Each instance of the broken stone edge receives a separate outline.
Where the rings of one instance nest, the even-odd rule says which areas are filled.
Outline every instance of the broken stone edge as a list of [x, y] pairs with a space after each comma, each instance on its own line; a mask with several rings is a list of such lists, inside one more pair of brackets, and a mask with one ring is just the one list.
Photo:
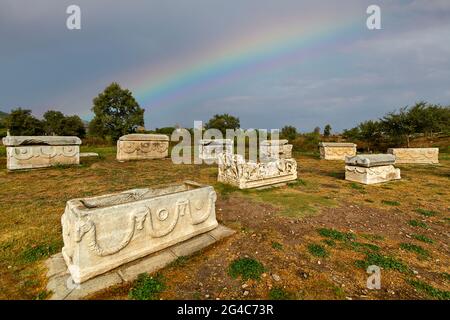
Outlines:
[[145, 257], [128, 263], [108, 272], [98, 276], [80, 284], [75, 284], [72, 280], [63, 257], [61, 253], [56, 254], [47, 259], [45, 263], [48, 269], [47, 275], [48, 281], [46, 290], [52, 292], [49, 300], [76, 300], [84, 298], [94, 293], [107, 288], [111, 286], [133, 281], [142, 273], [152, 273], [166, 266], [178, 258], [184, 256], [188, 256], [209, 246], [235, 233], [235, 231], [222, 225], [218, 225], [216, 228], [210, 231], [196, 236], [190, 239], [149, 255]]

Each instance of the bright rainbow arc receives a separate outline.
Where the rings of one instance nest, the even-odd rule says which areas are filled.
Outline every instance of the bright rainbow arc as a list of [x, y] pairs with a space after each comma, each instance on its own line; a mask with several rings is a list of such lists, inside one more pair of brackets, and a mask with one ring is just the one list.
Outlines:
[[[249, 73], [253, 74], [271, 67], [291, 63], [300, 63], [317, 57], [324, 53], [317, 50], [319, 48], [323, 49], [353, 39], [356, 34], [363, 28], [353, 21], [337, 25], [328, 25], [306, 30], [300, 33], [294, 29], [280, 36], [280, 31], [276, 30], [270, 34], [262, 34], [259, 39], [243, 38], [236, 41], [234, 45], [223, 48], [219, 48], [205, 54], [206, 58], [197, 58], [197, 60], [206, 62], [191, 63], [189, 67], [185, 67], [181, 70], [177, 67], [169, 67], [155, 73], [154, 70], [145, 69], [137, 83], [135, 93], [137, 98], [144, 107], [148, 105], [155, 107], [184, 96], [199, 89], [203, 90], [228, 80], [233, 79]], [[304, 59], [295, 62], [295, 58], [300, 56]]]

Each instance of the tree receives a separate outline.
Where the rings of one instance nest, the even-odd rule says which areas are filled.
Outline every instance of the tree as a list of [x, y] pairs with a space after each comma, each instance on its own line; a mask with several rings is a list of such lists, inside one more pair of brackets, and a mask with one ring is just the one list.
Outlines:
[[76, 136], [81, 138], [85, 138], [86, 132], [85, 126], [82, 120], [79, 116], [74, 115], [72, 116], [67, 116], [63, 119], [62, 124], [62, 131], [61, 135], [70, 136]]
[[324, 129], [324, 135], [325, 137], [329, 137], [331, 134], [331, 129], [332, 129], [330, 124], [327, 124]]
[[208, 129], [212, 129], [212, 128], [220, 130], [224, 136], [226, 133], [226, 129], [231, 129], [235, 130], [240, 128], [240, 122], [239, 118], [233, 116], [228, 114], [216, 114], [206, 123], [205, 128]]
[[392, 137], [399, 136], [403, 137], [406, 141], [407, 147], [411, 146], [410, 145], [410, 139], [411, 135], [417, 132], [417, 123], [414, 122], [408, 112], [408, 106], [400, 109], [398, 113], [394, 112], [390, 112], [382, 118], [381, 123], [384, 131]]
[[368, 146], [368, 151], [369, 151], [373, 148], [378, 144], [379, 144], [382, 138], [382, 128], [380, 122], [370, 120], [360, 123], [358, 127], [359, 131], [358, 136], [359, 139], [367, 142]]
[[313, 133], [317, 135], [320, 135], [320, 127], [316, 126], [318, 127], [315, 127]]
[[48, 110], [50, 111], [45, 112], [43, 116], [44, 120], [43, 121], [43, 126], [46, 134], [49, 135], [64, 135], [62, 134], [63, 128], [63, 121], [65, 118], [64, 114], [62, 112], [58, 111]]
[[30, 110], [18, 108], [13, 110], [12, 110], [5, 120], [6, 126], [9, 131], [11, 135], [26, 135], [24, 136], [40, 135], [44, 134], [43, 123], [32, 115]]
[[121, 88], [117, 83], [113, 82], [101, 93], [93, 100], [93, 105], [92, 110], [95, 115], [89, 127], [89, 133], [94, 136], [104, 137], [108, 136], [115, 140], [116, 140], [123, 135], [135, 132], [138, 126], [144, 126], [144, 109], [142, 109], [134, 98], [129, 90]]
[[294, 140], [297, 136], [297, 129], [293, 126], [284, 126], [281, 131], [281, 137], [285, 139], [292, 140]]

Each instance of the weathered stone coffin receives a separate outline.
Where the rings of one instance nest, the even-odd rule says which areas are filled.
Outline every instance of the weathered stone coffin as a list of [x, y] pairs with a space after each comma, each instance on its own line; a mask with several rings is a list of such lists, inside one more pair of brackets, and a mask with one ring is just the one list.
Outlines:
[[297, 163], [295, 159], [280, 159], [273, 161], [257, 163], [255, 162], [246, 162], [242, 155], [222, 154], [219, 159], [218, 181], [224, 183], [233, 185], [241, 189], [245, 189], [272, 185], [292, 181], [297, 179]]
[[367, 184], [374, 184], [400, 179], [400, 169], [394, 167], [395, 160], [395, 156], [388, 154], [376, 154], [372, 155], [361, 155], [350, 157], [346, 157], [345, 176], [346, 180]]
[[169, 136], [158, 134], [131, 134], [120, 137], [117, 143], [117, 161], [137, 160], [158, 159], [164, 158], [168, 156], [169, 142]]
[[233, 140], [229, 139], [203, 139], [199, 141], [198, 147], [199, 149], [199, 158], [208, 162], [213, 162], [217, 161], [219, 155], [223, 153], [233, 154], [234, 148]]
[[124, 192], [89, 198], [69, 200], [61, 220], [62, 225], [64, 245], [62, 253], [74, 282], [79, 283], [129, 262], [163, 249], [213, 229], [218, 225], [215, 212], [216, 193], [212, 187], [188, 181], [182, 184], [160, 188], [150, 188], [129, 190]]
[[352, 143], [342, 143], [324, 142], [320, 142], [319, 144], [320, 158], [327, 160], [345, 160], [346, 156], [356, 156], [356, 144]]
[[79, 156], [80, 152], [79, 148], [81, 141], [78, 137], [70, 136], [8, 136], [3, 138], [3, 143], [6, 147], [7, 159], [7, 169], [12, 170], [29, 169], [49, 167], [57, 165], [74, 165], [79, 164]]
[[439, 148], [390, 148], [387, 153], [395, 155], [397, 164], [438, 164], [439, 162], [438, 155], [439, 157]]
[[293, 145], [288, 144], [288, 140], [265, 140], [261, 142], [260, 147], [260, 156], [263, 161], [270, 159], [288, 159], [292, 158], [292, 151]]

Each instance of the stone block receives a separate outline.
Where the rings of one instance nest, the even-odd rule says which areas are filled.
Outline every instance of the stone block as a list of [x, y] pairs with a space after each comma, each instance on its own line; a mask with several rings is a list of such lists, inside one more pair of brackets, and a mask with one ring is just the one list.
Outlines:
[[439, 164], [439, 148], [390, 148], [387, 152], [395, 156], [397, 164]]
[[15, 170], [41, 168], [59, 165], [74, 165], [79, 164], [79, 159], [80, 155], [79, 148], [81, 141], [79, 138], [70, 136], [8, 136], [3, 139], [3, 143], [6, 147], [7, 159], [7, 170]]
[[181, 184], [158, 188], [150, 188], [129, 190], [124, 192], [89, 198], [71, 200], [67, 202], [66, 208], [61, 220], [62, 224], [64, 245], [62, 253], [71, 274], [76, 283], [81, 283], [95, 276], [106, 272], [120, 266], [171, 246], [213, 229], [218, 225], [215, 212], [216, 193], [212, 187], [187, 181]]
[[215, 242], [215, 240], [211, 235], [207, 234], [203, 234], [189, 241], [186, 241], [173, 246], [169, 249], [178, 257], [187, 256], [208, 246]]
[[352, 143], [344, 143], [324, 142], [319, 143], [320, 158], [327, 160], [345, 160], [345, 156], [356, 156], [356, 144]]
[[248, 163], [241, 155], [235, 155], [223, 154], [219, 159], [218, 181], [224, 183], [233, 185], [241, 189], [246, 189], [278, 184], [285, 182], [292, 181], [297, 179], [297, 163], [295, 159], [280, 159], [272, 161], [258, 163], [249, 161]]
[[155, 134], [131, 134], [120, 137], [117, 143], [117, 161], [140, 160], [159, 159], [168, 157], [169, 141], [169, 137], [165, 135]]
[[293, 145], [288, 144], [288, 140], [283, 139], [281, 140], [265, 140], [261, 142], [260, 147], [260, 157], [262, 161], [282, 159], [288, 159], [292, 158], [292, 153]]
[[177, 256], [169, 249], [165, 249], [147, 257], [145, 257], [133, 264], [122, 267], [119, 272], [125, 281], [132, 281], [136, 279], [140, 273], [151, 273], [160, 269], [177, 259]]
[[212, 164], [217, 162], [218, 156], [223, 153], [233, 154], [234, 148], [233, 140], [229, 139], [203, 139], [199, 141], [198, 147], [199, 153], [199, 158], [203, 160], [208, 164]]
[[386, 165], [371, 167], [362, 167], [358, 166], [346, 165], [345, 168], [345, 179], [349, 181], [357, 182], [365, 184], [374, 184], [391, 181], [392, 180], [397, 180], [401, 178], [400, 173], [400, 169], [395, 168], [393, 165]]
[[365, 167], [369, 168], [371, 167], [382, 166], [393, 165], [396, 160], [394, 155], [390, 154], [360, 154], [362, 155], [352, 156], [351, 157], [347, 156], [345, 160], [346, 165], [353, 166]]

